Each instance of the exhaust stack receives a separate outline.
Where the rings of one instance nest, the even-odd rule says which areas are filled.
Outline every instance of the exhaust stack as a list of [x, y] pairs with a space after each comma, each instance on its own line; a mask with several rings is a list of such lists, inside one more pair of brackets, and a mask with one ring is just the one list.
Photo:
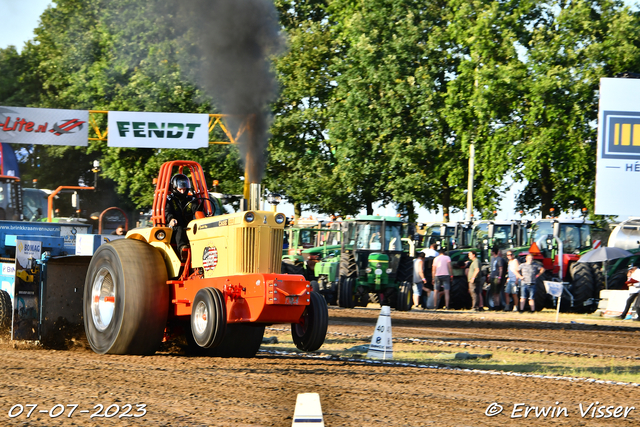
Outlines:
[[250, 183], [249, 193], [249, 210], [254, 210], [252, 211], [260, 210], [261, 185], [262, 184], [256, 183]]

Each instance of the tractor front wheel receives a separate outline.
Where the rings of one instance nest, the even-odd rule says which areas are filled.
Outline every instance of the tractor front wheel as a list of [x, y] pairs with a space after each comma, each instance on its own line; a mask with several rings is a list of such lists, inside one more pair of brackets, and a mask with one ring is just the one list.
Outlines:
[[226, 310], [224, 297], [221, 291], [215, 288], [202, 288], [197, 292], [193, 302], [193, 305], [190, 324], [193, 338], [197, 345], [204, 348], [210, 348], [218, 346], [221, 343], [225, 333], [226, 325]]
[[396, 310], [401, 311], [407, 311], [411, 310], [412, 304], [412, 284], [407, 281], [400, 283], [399, 289], [397, 295], [398, 298], [396, 306]]
[[347, 277], [341, 276], [339, 286], [339, 297], [338, 302], [340, 307], [347, 308], [354, 308], [355, 304], [354, 297], [354, 291], [355, 279], [352, 277]]
[[322, 296], [311, 291], [310, 295], [310, 303], [304, 310], [300, 323], [291, 324], [291, 332], [293, 340], [297, 348], [303, 351], [311, 352], [320, 348], [324, 342], [326, 335], [328, 324], [328, 310], [326, 302]]
[[573, 281], [571, 285], [570, 290], [573, 296], [573, 311], [577, 313], [593, 313], [597, 308], [597, 303], [595, 299], [597, 297], [593, 274], [590, 266], [585, 263], [576, 263], [573, 272]]
[[167, 321], [169, 302], [169, 291], [166, 267], [160, 252], [145, 242], [129, 239], [120, 239], [100, 246], [93, 257], [89, 266], [84, 288], [83, 310], [85, 332], [90, 346], [96, 353], [149, 355], [155, 353], [162, 340]]

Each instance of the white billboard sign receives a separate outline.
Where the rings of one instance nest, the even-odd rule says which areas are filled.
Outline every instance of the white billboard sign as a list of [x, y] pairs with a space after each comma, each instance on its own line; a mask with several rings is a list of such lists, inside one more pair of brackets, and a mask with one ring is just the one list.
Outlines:
[[193, 149], [208, 147], [208, 130], [209, 116], [205, 114], [171, 113], [136, 112], [110, 112], [108, 114], [108, 146], [113, 147]]
[[88, 146], [89, 112], [81, 110], [48, 109], [42, 108], [10, 107], [0, 106], [0, 141], [8, 143], [57, 145]]
[[634, 197], [629, 191], [640, 186], [640, 79], [622, 78], [603, 78], [600, 82], [600, 93], [595, 197], [595, 213], [601, 215], [640, 215], [640, 198]]

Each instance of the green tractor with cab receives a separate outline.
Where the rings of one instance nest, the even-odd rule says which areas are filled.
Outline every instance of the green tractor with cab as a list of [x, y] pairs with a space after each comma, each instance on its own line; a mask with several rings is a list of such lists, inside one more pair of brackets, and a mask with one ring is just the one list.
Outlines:
[[408, 243], [409, 226], [401, 218], [377, 216], [362, 216], [334, 223], [334, 229], [341, 231], [339, 245], [327, 245], [313, 250], [323, 251], [327, 255], [316, 264], [314, 272], [317, 279], [319, 292], [324, 295], [328, 303], [347, 308], [359, 306], [365, 307], [371, 302], [387, 305], [400, 311], [411, 310], [412, 300], [413, 259], [403, 247]]

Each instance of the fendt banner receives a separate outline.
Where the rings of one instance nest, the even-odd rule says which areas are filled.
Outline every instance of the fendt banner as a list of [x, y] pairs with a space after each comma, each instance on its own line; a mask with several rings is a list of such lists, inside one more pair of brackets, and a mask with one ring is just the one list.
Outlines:
[[595, 214], [604, 215], [640, 215], [640, 198], [634, 196], [635, 189], [640, 187], [640, 79], [622, 78], [603, 78], [600, 82], [600, 92], [595, 202]]
[[113, 147], [148, 148], [167, 148], [194, 149], [207, 147], [209, 136], [208, 128], [209, 118], [208, 114], [172, 113], [137, 112], [110, 112], [108, 114], [108, 146]]
[[89, 112], [81, 110], [48, 109], [44, 108], [9, 107], [0, 106], [0, 141], [6, 143], [54, 145], [88, 146]]

